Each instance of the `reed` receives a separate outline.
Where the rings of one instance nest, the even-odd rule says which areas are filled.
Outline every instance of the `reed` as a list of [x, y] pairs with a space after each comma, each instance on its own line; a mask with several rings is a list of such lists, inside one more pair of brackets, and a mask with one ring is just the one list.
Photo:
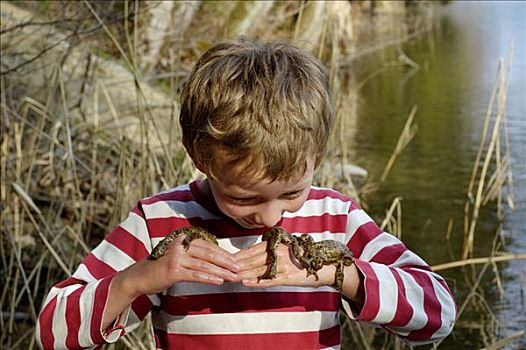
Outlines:
[[413, 122], [417, 110], [417, 106], [414, 106], [411, 111], [408, 117], [401, 133], [398, 140], [394, 150], [390, 157], [382, 174], [380, 182], [386, 181], [385, 180], [396, 160], [396, 159], [402, 152], [415, 135], [418, 129], [417, 125], [414, 125]]
[[402, 197], [395, 197], [389, 209], [387, 210], [386, 215], [380, 226], [381, 230], [387, 229], [385, 230], [400, 239], [402, 238], [402, 207], [401, 203], [402, 201]]
[[439, 271], [448, 269], [453, 268], [462, 267], [468, 265], [482, 264], [499, 262], [519, 259], [520, 260], [526, 259], [526, 254], [506, 254], [504, 255], [500, 255], [484, 257], [474, 258], [464, 260], [460, 260], [447, 263], [439, 264], [432, 266], [433, 271]]
[[[507, 68], [504, 66], [503, 59], [499, 59], [498, 72], [498, 76], [492, 92], [485, 117], [484, 126], [480, 143], [468, 187], [468, 199], [465, 206], [466, 213], [465, 220], [464, 244], [462, 258], [466, 260], [472, 252], [475, 236], [475, 232], [481, 207], [491, 197], [498, 198], [497, 217], [502, 221], [502, 185], [508, 180], [511, 186], [511, 168], [508, 160], [510, 156], [509, 142], [506, 142], [507, 147], [504, 159], [502, 159], [500, 149], [500, 138], [508, 133], [504, 131], [505, 125], [506, 98], [509, 78], [511, 73], [511, 68], [513, 51], [511, 46]], [[490, 139], [487, 133], [491, 119], [494, 103], [495, 95], [497, 98], [496, 112], [494, 116], [492, 133]], [[496, 169], [494, 174], [488, 181], [486, 178], [492, 160], [494, 160]], [[485, 151], [484, 160], [479, 175], [478, 170], [482, 156]], [[478, 183], [476, 193], [473, 194], [474, 185]], [[510, 202], [512, 203], [512, 196], [510, 196]]]

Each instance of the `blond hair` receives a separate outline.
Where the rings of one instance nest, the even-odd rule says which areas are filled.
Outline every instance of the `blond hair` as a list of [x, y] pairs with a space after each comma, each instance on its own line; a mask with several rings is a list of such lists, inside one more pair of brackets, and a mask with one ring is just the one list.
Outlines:
[[184, 145], [197, 167], [209, 176], [214, 176], [214, 172], [221, 168], [235, 169], [235, 173], [253, 179], [288, 180], [304, 173], [308, 158], [313, 157], [317, 168], [325, 151], [333, 119], [332, 105], [329, 91], [327, 71], [321, 62], [310, 54], [284, 42], [272, 42], [264, 43], [241, 38], [235, 41], [222, 42], [212, 47], [201, 56], [183, 88], [180, 118]]

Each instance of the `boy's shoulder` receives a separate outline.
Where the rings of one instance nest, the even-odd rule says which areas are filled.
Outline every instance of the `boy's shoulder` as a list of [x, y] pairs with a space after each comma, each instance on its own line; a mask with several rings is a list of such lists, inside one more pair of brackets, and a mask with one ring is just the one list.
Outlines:
[[193, 218], [196, 220], [210, 220], [217, 219], [218, 215], [214, 210], [214, 206], [211, 204], [209, 199], [204, 198], [197, 189], [199, 181], [194, 181], [189, 183], [180, 185], [176, 187], [163, 191], [140, 200], [137, 206], [134, 210], [140, 213], [148, 221], [155, 220], [157, 225], [162, 222], [169, 226], [182, 219], [181, 225], [188, 226], [188, 219]]
[[362, 209], [357, 200], [332, 188], [311, 186], [307, 199], [303, 207], [304, 209], [313, 208], [318, 208], [321, 210], [327, 210], [331, 211], [336, 208], [340, 212], [344, 211], [348, 213], [352, 211]]
[[348, 202], [354, 205], [359, 206], [356, 200], [351, 197], [331, 188], [319, 187], [315, 186], [311, 186], [311, 188], [307, 200], [319, 200], [323, 199], [332, 200], [338, 200], [344, 202]]
[[177, 186], [152, 195], [144, 198], [139, 201], [143, 205], [148, 205], [153, 204], [158, 202], [171, 201], [178, 201], [183, 202], [190, 201], [194, 201], [195, 197], [192, 191], [192, 183], [188, 183], [186, 184], [182, 184]]

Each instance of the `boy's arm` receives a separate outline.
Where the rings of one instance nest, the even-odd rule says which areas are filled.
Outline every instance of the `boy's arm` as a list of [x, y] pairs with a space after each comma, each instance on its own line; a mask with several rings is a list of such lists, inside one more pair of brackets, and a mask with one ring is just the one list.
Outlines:
[[124, 332], [124, 328], [129, 331], [138, 326], [154, 304], [159, 302], [157, 296], [142, 296], [134, 300], [130, 308], [123, 308], [124, 312], [118, 320], [115, 316], [116, 321], [113, 327], [101, 327], [103, 314], [107, 306], [110, 285], [117, 272], [133, 264], [138, 260], [148, 255], [151, 245], [144, 218], [139, 209], [135, 208], [124, 222], [110, 233], [82, 262], [72, 277], [54, 286], [49, 293], [37, 320], [36, 335], [38, 341], [44, 349], [91, 347], [98, 344], [116, 341]]
[[161, 304], [156, 294], [181, 281], [199, 282], [220, 285], [226, 280], [233, 281], [238, 277], [232, 272], [238, 269], [231, 254], [211, 243], [201, 240], [194, 240], [187, 251], [182, 244], [184, 236], [179, 236], [170, 246], [163, 257], [153, 261], [146, 258], [152, 250], [150, 238], [142, 210], [134, 209], [123, 223], [108, 235], [104, 241], [84, 259], [73, 277], [55, 286], [50, 292], [38, 319], [37, 330], [37, 338], [44, 349], [71, 348], [83, 348], [116, 341], [123, 334], [137, 327], [153, 306]]
[[[431, 342], [446, 336], [451, 332], [456, 316], [456, 306], [453, 296], [442, 277], [431, 271], [430, 267], [418, 256], [406, 248], [404, 244], [395, 237], [382, 231], [364, 211], [354, 205], [348, 215], [347, 244], [355, 256], [354, 264], [346, 268], [343, 293], [344, 297], [344, 308], [355, 320], [376, 324], [398, 335], [412, 345]], [[360, 285], [356, 286], [356, 281], [360, 281]]]
[[[344, 308], [353, 319], [383, 327], [411, 344], [428, 343], [448, 335], [452, 328], [456, 315], [456, 306], [452, 295], [442, 277], [432, 272], [427, 264], [419, 257], [407, 249], [396, 237], [381, 231], [369, 216], [353, 204], [348, 214], [347, 235], [347, 244], [355, 256], [354, 263], [344, 269], [344, 282], [342, 290]], [[260, 288], [284, 285], [310, 287], [333, 286], [335, 277], [335, 266], [326, 264], [318, 273], [318, 280], [312, 275], [306, 277], [305, 271], [299, 263], [295, 263], [287, 246], [279, 245], [276, 251], [279, 257], [276, 277], [272, 279], [258, 279], [267, 269], [266, 241], [240, 251], [235, 255], [241, 266], [240, 276], [244, 285], [251, 287]]]
[[238, 280], [237, 275], [232, 272], [238, 269], [235, 261], [231, 254], [216, 245], [201, 239], [194, 240], [188, 249], [183, 246], [184, 235], [180, 235], [170, 244], [163, 257], [155, 260], [143, 259], [116, 274], [110, 286], [108, 300], [102, 322], [102, 330], [107, 327], [137, 298], [143, 295], [152, 295], [165, 291], [173, 285], [182, 282], [195, 282], [216, 285], [222, 285], [225, 281], [233, 282]]

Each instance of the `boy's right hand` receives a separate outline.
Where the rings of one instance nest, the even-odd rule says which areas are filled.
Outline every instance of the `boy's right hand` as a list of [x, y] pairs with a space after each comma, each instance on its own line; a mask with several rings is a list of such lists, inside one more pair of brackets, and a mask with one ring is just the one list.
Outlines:
[[164, 291], [174, 284], [181, 282], [197, 282], [209, 284], [220, 285], [226, 281], [231, 282], [239, 281], [236, 273], [240, 269], [232, 254], [221, 248], [211, 243], [201, 239], [196, 239], [191, 242], [188, 249], [185, 249], [182, 243], [186, 235], [179, 235], [170, 245], [163, 256], [156, 260], [143, 259], [122, 272], [128, 274], [127, 278], [133, 282], [136, 295], [153, 294]]
[[211, 243], [201, 239], [195, 239], [190, 244], [189, 249], [185, 249], [182, 243], [186, 235], [179, 235], [169, 246], [164, 255], [156, 260], [143, 259], [116, 274], [111, 282], [106, 309], [104, 311], [102, 329], [104, 329], [140, 295], [149, 295], [159, 293], [180, 282], [197, 282], [216, 285], [222, 285], [225, 281], [232, 282], [240, 282], [236, 274], [240, 269], [233, 255], [221, 248]]

